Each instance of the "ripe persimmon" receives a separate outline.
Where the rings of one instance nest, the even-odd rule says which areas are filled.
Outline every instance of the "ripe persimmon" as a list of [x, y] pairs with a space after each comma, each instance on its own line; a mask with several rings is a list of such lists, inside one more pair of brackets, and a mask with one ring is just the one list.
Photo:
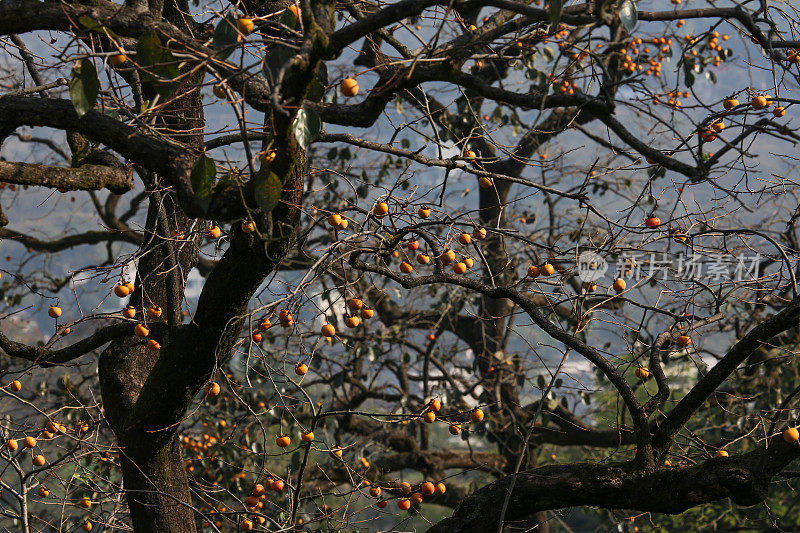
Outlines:
[[407, 495], [411, 493], [411, 485], [407, 482], [401, 482], [399, 486], [399, 489], [402, 493]]
[[46, 464], [46, 460], [44, 456], [40, 454], [41, 455], [37, 455], [33, 458], [32, 462], [35, 466], [40, 467], [44, 466]]
[[210, 239], [218, 239], [221, 234], [222, 236], [222, 230], [218, 228], [220, 227], [215, 225], [209, 228], [206, 232], [206, 236]]
[[374, 315], [374, 311], [373, 309], [368, 307], [365, 307], [361, 309], [360, 315], [362, 319], [371, 319]]
[[409, 263], [405, 261], [400, 264], [400, 271], [405, 274], [410, 274], [413, 270], [413, 266]]
[[35, 447], [37, 443], [37, 441], [34, 437], [28, 436], [29, 437], [25, 437], [23, 442], [25, 447], [30, 449]]
[[452, 269], [455, 274], [464, 274], [467, 270], [467, 265], [463, 262], [458, 262], [453, 265]]
[[220, 394], [221, 388], [219, 384], [215, 382], [212, 382], [206, 386], [205, 391], [208, 396], [216, 396]]
[[335, 327], [332, 325], [328, 323], [327, 323], [322, 326], [321, 331], [321, 335], [325, 337], [333, 337], [336, 333]]
[[790, 427], [785, 430], [783, 434], [783, 438], [786, 442], [790, 443], [794, 443], [800, 440], [800, 432], [797, 427]]
[[60, 307], [56, 306], [51, 306], [48, 311], [48, 315], [52, 318], [57, 318], [61, 316], [62, 315], [62, 311]]
[[152, 306], [147, 309], [147, 313], [148, 317], [153, 318], [159, 318], [162, 314], [162, 308], [159, 306]]
[[110, 56], [109, 61], [113, 67], [118, 67], [125, 63], [128, 59], [126, 55], [122, 53], [118, 53]]
[[134, 329], [134, 334], [139, 337], [147, 337], [149, 334], [149, 329], [142, 324], [137, 324]]
[[411, 505], [411, 503], [409, 499], [403, 498], [402, 499], [398, 499], [397, 504], [397, 505], [400, 510], [406, 510], [410, 509]]
[[355, 328], [360, 324], [360, 320], [359, 316], [355, 315], [351, 315], [353, 316], [349, 316], [345, 319], [345, 323], [348, 328]]
[[484, 176], [483, 176], [479, 178], [478, 182], [480, 187], [483, 188], [490, 188], [493, 186], [493, 182], [492, 178]]
[[484, 419], [484, 415], [483, 411], [479, 408], [475, 408], [470, 414], [470, 418], [471, 422], [476, 423], [480, 422]]
[[382, 509], [384, 508], [388, 505], [388, 501], [386, 500], [382, 500], [376, 503], [376, 507]]
[[721, 450], [717, 450], [715, 454], [716, 457], [727, 457], [730, 455], [729, 454], [726, 450], [720, 449]]
[[766, 96], [762, 95], [757, 96], [752, 98], [750, 102], [751, 107], [755, 109], [762, 109], [768, 107], [768, 100]]
[[468, 161], [474, 161], [477, 156], [477, 155], [474, 151], [470, 150], [467, 150], [463, 152], [463, 159], [467, 160]]
[[336, 458], [341, 459], [343, 454], [342, 450], [339, 446], [335, 446], [329, 450], [329, 454], [332, 458]]
[[412, 251], [416, 251], [419, 247], [419, 242], [416, 240], [409, 240], [406, 245], [408, 249]]
[[427, 412], [426, 412], [423, 418], [426, 423], [432, 423], [436, 420], [436, 416], [435, 412], [429, 411]]
[[266, 491], [265, 487], [261, 484], [256, 484], [253, 488], [251, 492], [251, 495], [258, 497], [260, 497], [266, 493]]
[[9, 387], [13, 392], [17, 392], [21, 391], [22, 385], [20, 381], [18, 380], [13, 380], [9, 383]]
[[626, 288], [626, 283], [624, 279], [619, 278], [614, 281], [613, 285], [613, 289], [618, 293], [619, 293], [623, 292]]
[[282, 491], [285, 485], [283, 480], [277, 479], [275, 479], [271, 484], [270, 486], [273, 491], [280, 492]]
[[463, 233], [458, 238], [459, 242], [463, 245], [468, 245], [471, 241], [471, 235], [467, 233]]
[[351, 77], [347, 77], [341, 82], [340, 86], [340, 90], [343, 95], [347, 97], [352, 97], [357, 95], [359, 91], [359, 86], [356, 80]]
[[487, 232], [485, 228], [481, 227], [477, 227], [473, 230], [472, 235], [476, 240], [482, 240], [486, 238], [487, 234]]
[[650, 372], [645, 368], [640, 366], [636, 369], [635, 373], [637, 377], [643, 380], [645, 380], [649, 378]]
[[554, 271], [554, 267], [549, 263], [544, 263], [540, 268], [540, 273], [545, 276], [548, 276], [553, 275]]
[[363, 306], [363, 302], [361, 299], [357, 298], [353, 298], [348, 301], [348, 306], [351, 310], [356, 311], [360, 310]]
[[285, 448], [291, 445], [291, 438], [287, 435], [284, 434], [276, 438], [276, 443], [278, 447]]
[[314, 439], [314, 435], [313, 431], [309, 431], [307, 432], [303, 432], [301, 435], [301, 440], [304, 442], [312, 442]]
[[254, 21], [249, 18], [239, 18], [237, 21], [237, 27], [240, 33], [246, 36], [250, 34], [253, 30], [255, 26]]
[[49, 490], [44, 486], [40, 486], [37, 492], [39, 496], [43, 498], [49, 496]]
[[240, 521], [239, 528], [243, 531], [252, 531], [254, 527], [254, 523], [250, 520], [246, 518], [245, 518]]
[[380, 497], [381, 492], [381, 488], [376, 486], [372, 486], [369, 490], [370, 495], [376, 498]]
[[150, 339], [148, 342], [147, 347], [152, 351], [157, 351], [161, 349], [161, 345], [154, 339]]
[[535, 278], [539, 276], [540, 272], [540, 270], [538, 266], [532, 265], [528, 268], [528, 276], [532, 278]]
[[135, 317], [136, 313], [136, 309], [132, 306], [128, 305], [122, 312], [124, 317], [131, 319]]
[[130, 291], [126, 284], [118, 284], [114, 289], [114, 291], [115, 295], [121, 298], [127, 297], [130, 293]]
[[445, 494], [446, 490], [446, 485], [442, 482], [440, 482], [436, 484], [436, 486], [435, 491], [437, 495]]
[[723, 102], [723, 107], [725, 110], [729, 110], [739, 105], [739, 101], [735, 98], [726, 98]]
[[461, 426], [458, 424], [451, 424], [448, 429], [451, 435], [458, 435], [461, 431]]
[[241, 230], [245, 233], [252, 233], [256, 230], [256, 225], [254, 221], [250, 220], [243, 220], [241, 224]]
[[376, 217], [380, 218], [386, 216], [389, 211], [389, 205], [385, 202], [379, 202], [375, 204], [373, 209], [373, 213]]
[[13, 439], [8, 439], [6, 442], [6, 447], [9, 451], [13, 452], [17, 450], [19, 447], [17, 440]]
[[427, 219], [430, 215], [431, 213], [431, 209], [426, 206], [424, 206], [419, 209], [417, 213], [419, 217], [423, 219]]
[[302, 376], [307, 374], [308, 370], [308, 366], [304, 363], [298, 363], [295, 367], [295, 372], [298, 376]]
[[685, 335], [682, 335], [677, 337], [676, 342], [677, 346], [681, 347], [682, 348], [688, 346], [691, 342], [691, 338]]
[[417, 262], [422, 265], [428, 264], [430, 261], [430, 256], [424, 253], [419, 253], [416, 257]]
[[442, 264], [446, 266], [452, 264], [455, 259], [455, 252], [452, 250], [445, 250], [440, 257]]
[[655, 216], [649, 216], [645, 221], [645, 226], [648, 228], [656, 228], [660, 226], [661, 222], [659, 218]]

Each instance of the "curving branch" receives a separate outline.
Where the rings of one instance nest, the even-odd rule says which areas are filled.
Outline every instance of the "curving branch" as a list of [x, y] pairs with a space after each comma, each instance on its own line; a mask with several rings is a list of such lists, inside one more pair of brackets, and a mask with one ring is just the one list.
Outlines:
[[475, 533], [493, 530], [500, 526], [501, 510], [497, 502], [502, 501], [511, 490], [505, 521], [512, 522], [527, 519], [536, 512], [574, 506], [591, 506], [609, 509], [627, 509], [648, 512], [676, 514], [698, 505], [729, 498], [739, 505], [754, 505], [764, 500], [771, 480], [782, 468], [800, 456], [800, 446], [787, 444], [779, 436], [771, 439], [766, 450], [756, 450], [738, 457], [713, 458], [699, 465], [680, 468], [664, 468], [656, 470], [641, 470], [628, 463], [615, 465], [575, 464], [545, 466], [517, 474], [513, 489], [510, 484], [514, 476], [506, 477], [479, 489], [462, 501], [451, 517], [441, 521], [428, 530], [429, 533]]
[[[0, 349], [9, 356], [23, 359], [43, 367], [53, 366], [66, 363], [87, 354], [116, 339], [133, 335], [134, 324], [130, 322], [120, 322], [101, 328], [88, 337], [82, 339], [69, 346], [55, 350], [39, 346], [31, 346], [11, 340], [4, 334], [0, 332]], [[152, 337], [162, 337], [164, 330], [163, 324], [154, 323], [150, 326]]]
[[132, 171], [105, 166], [88, 164], [75, 168], [70, 168], [27, 163], [0, 161], [0, 181], [22, 185], [50, 187], [65, 191], [107, 189], [116, 194], [121, 194], [130, 190], [133, 186], [133, 180]]

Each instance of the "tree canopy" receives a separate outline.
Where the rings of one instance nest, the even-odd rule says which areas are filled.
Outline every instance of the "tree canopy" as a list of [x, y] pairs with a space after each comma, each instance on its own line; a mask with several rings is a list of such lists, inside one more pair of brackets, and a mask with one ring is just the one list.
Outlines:
[[62, 1], [0, 0], [0, 248], [0, 526], [7, 531], [121, 531], [179, 533], [202, 531], [429, 531], [433, 532], [647, 530], [794, 530], [800, 526], [796, 505], [800, 399], [800, 324], [796, 107], [800, 73], [799, 6], [788, 2], [490, 0], [352, 0], [205, 2], [198, 0]]

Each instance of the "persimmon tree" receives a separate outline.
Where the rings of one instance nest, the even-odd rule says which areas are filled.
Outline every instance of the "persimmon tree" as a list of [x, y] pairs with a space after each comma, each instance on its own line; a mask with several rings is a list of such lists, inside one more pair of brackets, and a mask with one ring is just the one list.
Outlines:
[[744, 523], [755, 529], [794, 527], [799, 395], [797, 134], [792, 125], [800, 72], [797, 5], [765, 2], [524, 2], [507, 0], [188, 3], [184, 1], [68, 2], [0, 1], [4, 85], [0, 97], [0, 243], [2, 247], [0, 524], [13, 531], [128, 530], [139, 532], [361, 530], [499, 531], [559, 528], [576, 520], [633, 527], [715, 527]]

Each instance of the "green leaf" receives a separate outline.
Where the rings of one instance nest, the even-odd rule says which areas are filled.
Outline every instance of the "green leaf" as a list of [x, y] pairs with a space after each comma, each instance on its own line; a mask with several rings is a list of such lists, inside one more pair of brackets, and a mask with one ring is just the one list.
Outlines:
[[254, 189], [256, 201], [261, 209], [268, 214], [276, 207], [280, 200], [282, 188], [282, 184], [280, 178], [273, 172], [269, 172], [264, 176], [257, 176]]
[[265, 57], [263, 67], [263, 72], [272, 85], [276, 83], [281, 69], [294, 55], [294, 51], [287, 46], [278, 44], [269, 51]]
[[322, 126], [322, 122], [319, 116], [315, 111], [304, 106], [298, 111], [293, 124], [293, 131], [298, 142], [304, 150], [314, 141], [321, 130]]
[[548, 47], [546, 46], [541, 49], [542, 54], [545, 58], [548, 63], [553, 61], [554, 57], [553, 51]]
[[77, 64], [73, 67], [69, 84], [69, 93], [74, 108], [79, 117], [81, 117], [91, 110], [95, 105], [100, 85], [97, 72], [93, 64], [87, 57], [77, 62]]
[[306, 99], [312, 101], [317, 102], [321, 101], [324, 96], [325, 91], [325, 87], [316, 79], [312, 79], [309, 85], [306, 97]]
[[622, 0], [619, 9], [619, 15], [621, 21], [628, 32], [632, 32], [638, 21], [638, 14], [635, 2], [632, 0]]
[[549, 15], [551, 24], [556, 25], [560, 20], [563, 0], [550, 0], [549, 5]]
[[78, 19], [81, 25], [82, 25], [89, 30], [106, 35], [113, 38], [120, 38], [117, 34], [104, 26], [96, 20], [91, 17], [87, 16], [83, 16]]
[[169, 50], [163, 47], [159, 38], [153, 31], [141, 35], [137, 44], [137, 63], [146, 70], [144, 74], [145, 79], [153, 84], [155, 89], [162, 97], [166, 97], [172, 90], [176, 79], [180, 74], [176, 60]]
[[220, 21], [214, 31], [212, 46], [219, 58], [224, 60], [232, 54], [238, 41], [239, 34], [237, 28], [237, 22], [233, 15], [229, 14]]
[[191, 171], [190, 180], [192, 188], [195, 194], [200, 200], [205, 210], [210, 206], [211, 198], [216, 176], [216, 165], [212, 159], [203, 154], [196, 162]]
[[279, 23], [293, 30], [297, 25], [298, 21], [293, 12], [288, 9], [286, 9], [281, 15], [278, 20]]

